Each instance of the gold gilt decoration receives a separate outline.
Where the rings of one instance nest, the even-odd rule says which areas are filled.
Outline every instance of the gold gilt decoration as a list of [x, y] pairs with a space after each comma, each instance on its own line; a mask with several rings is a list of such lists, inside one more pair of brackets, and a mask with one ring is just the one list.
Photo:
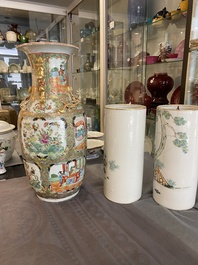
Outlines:
[[162, 185], [166, 187], [170, 188], [173, 186], [170, 186], [170, 185], [167, 180], [166, 180], [161, 172], [159, 167], [155, 167], [154, 174], [155, 180]]
[[60, 110], [59, 111], [60, 113], [64, 113], [66, 110], [67, 109], [75, 108], [79, 105], [81, 101], [80, 102], [79, 98], [75, 97], [72, 92], [72, 87], [67, 86], [69, 87], [67, 87], [67, 92], [69, 99], [69, 101], [68, 102], [64, 104], [63, 108]]
[[44, 62], [43, 58], [39, 57], [36, 60], [36, 65], [35, 63], [37, 74], [37, 79], [39, 95], [41, 103], [42, 104], [44, 104], [45, 100], [45, 82], [44, 73], [43, 60]]

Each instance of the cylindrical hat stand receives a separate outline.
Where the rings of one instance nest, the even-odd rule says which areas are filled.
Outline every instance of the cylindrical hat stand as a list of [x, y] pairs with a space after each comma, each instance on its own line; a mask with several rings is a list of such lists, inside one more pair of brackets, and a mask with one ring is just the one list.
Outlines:
[[153, 198], [157, 203], [170, 209], [179, 210], [186, 210], [191, 208], [194, 206], [196, 197], [198, 174], [198, 106], [190, 105], [162, 105], [157, 107], [156, 120], [154, 167]]
[[146, 107], [142, 105], [129, 104], [114, 104], [105, 106], [104, 131], [104, 168], [105, 172], [104, 181], [104, 194], [106, 198], [114, 202], [126, 204], [137, 201], [141, 197], [142, 191], [143, 172], [144, 152], [145, 127], [146, 119]]

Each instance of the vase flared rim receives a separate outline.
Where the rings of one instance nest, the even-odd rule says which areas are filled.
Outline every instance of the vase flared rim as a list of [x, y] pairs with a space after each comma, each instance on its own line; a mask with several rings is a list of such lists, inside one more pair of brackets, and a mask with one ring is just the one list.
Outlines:
[[62, 53], [71, 54], [75, 52], [75, 51], [79, 49], [78, 47], [71, 44], [62, 43], [54, 42], [29, 42], [31, 43], [26, 43], [18, 45], [17, 48], [17, 49], [26, 53], [26, 54], [37, 53]]

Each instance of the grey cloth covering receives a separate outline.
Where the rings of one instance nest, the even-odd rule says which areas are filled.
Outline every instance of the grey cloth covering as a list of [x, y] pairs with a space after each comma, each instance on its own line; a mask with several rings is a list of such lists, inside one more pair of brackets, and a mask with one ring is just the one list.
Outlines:
[[87, 162], [86, 178], [78, 195], [71, 200], [59, 203], [51, 203], [40, 201], [31, 188], [26, 177], [11, 179], [0, 182], [0, 265], [7, 265], [78, 265], [155, 265], [159, 264], [166, 265], [198, 265], [198, 218], [197, 205], [191, 210], [178, 212], [169, 210], [155, 203], [152, 197], [152, 158], [145, 153], [145, 162], [143, 194], [140, 200], [132, 204], [123, 205], [114, 203], [106, 199], [103, 194], [103, 171], [102, 158]]

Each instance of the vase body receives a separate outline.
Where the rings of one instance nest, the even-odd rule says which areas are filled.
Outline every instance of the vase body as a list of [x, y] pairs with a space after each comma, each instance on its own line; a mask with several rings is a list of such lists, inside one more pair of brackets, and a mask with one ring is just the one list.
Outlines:
[[36, 43], [35, 42], [19, 45], [18, 48], [27, 54], [32, 70], [32, 87], [30, 96], [21, 103], [21, 110], [19, 114], [18, 121], [19, 135], [22, 147], [22, 153], [24, 161], [25, 170], [31, 184], [39, 198], [46, 201], [58, 202], [72, 198], [78, 193], [84, 177], [86, 161], [86, 136], [87, 132], [86, 123], [86, 117], [79, 99], [72, 94], [72, 90], [69, 86], [68, 73], [68, 63], [69, 57], [77, 48], [72, 45], [57, 43], [46, 43], [42, 42]]
[[26, 31], [25, 36], [28, 41], [28, 42], [32, 42], [36, 41], [36, 33], [34, 31], [30, 29], [31, 30]]
[[159, 105], [161, 105], [168, 104], [168, 100], [167, 97], [168, 93], [172, 90], [174, 83], [173, 78], [166, 73], [155, 73], [154, 75], [148, 78], [147, 83], [147, 87], [152, 97], [151, 107], [155, 108]]

